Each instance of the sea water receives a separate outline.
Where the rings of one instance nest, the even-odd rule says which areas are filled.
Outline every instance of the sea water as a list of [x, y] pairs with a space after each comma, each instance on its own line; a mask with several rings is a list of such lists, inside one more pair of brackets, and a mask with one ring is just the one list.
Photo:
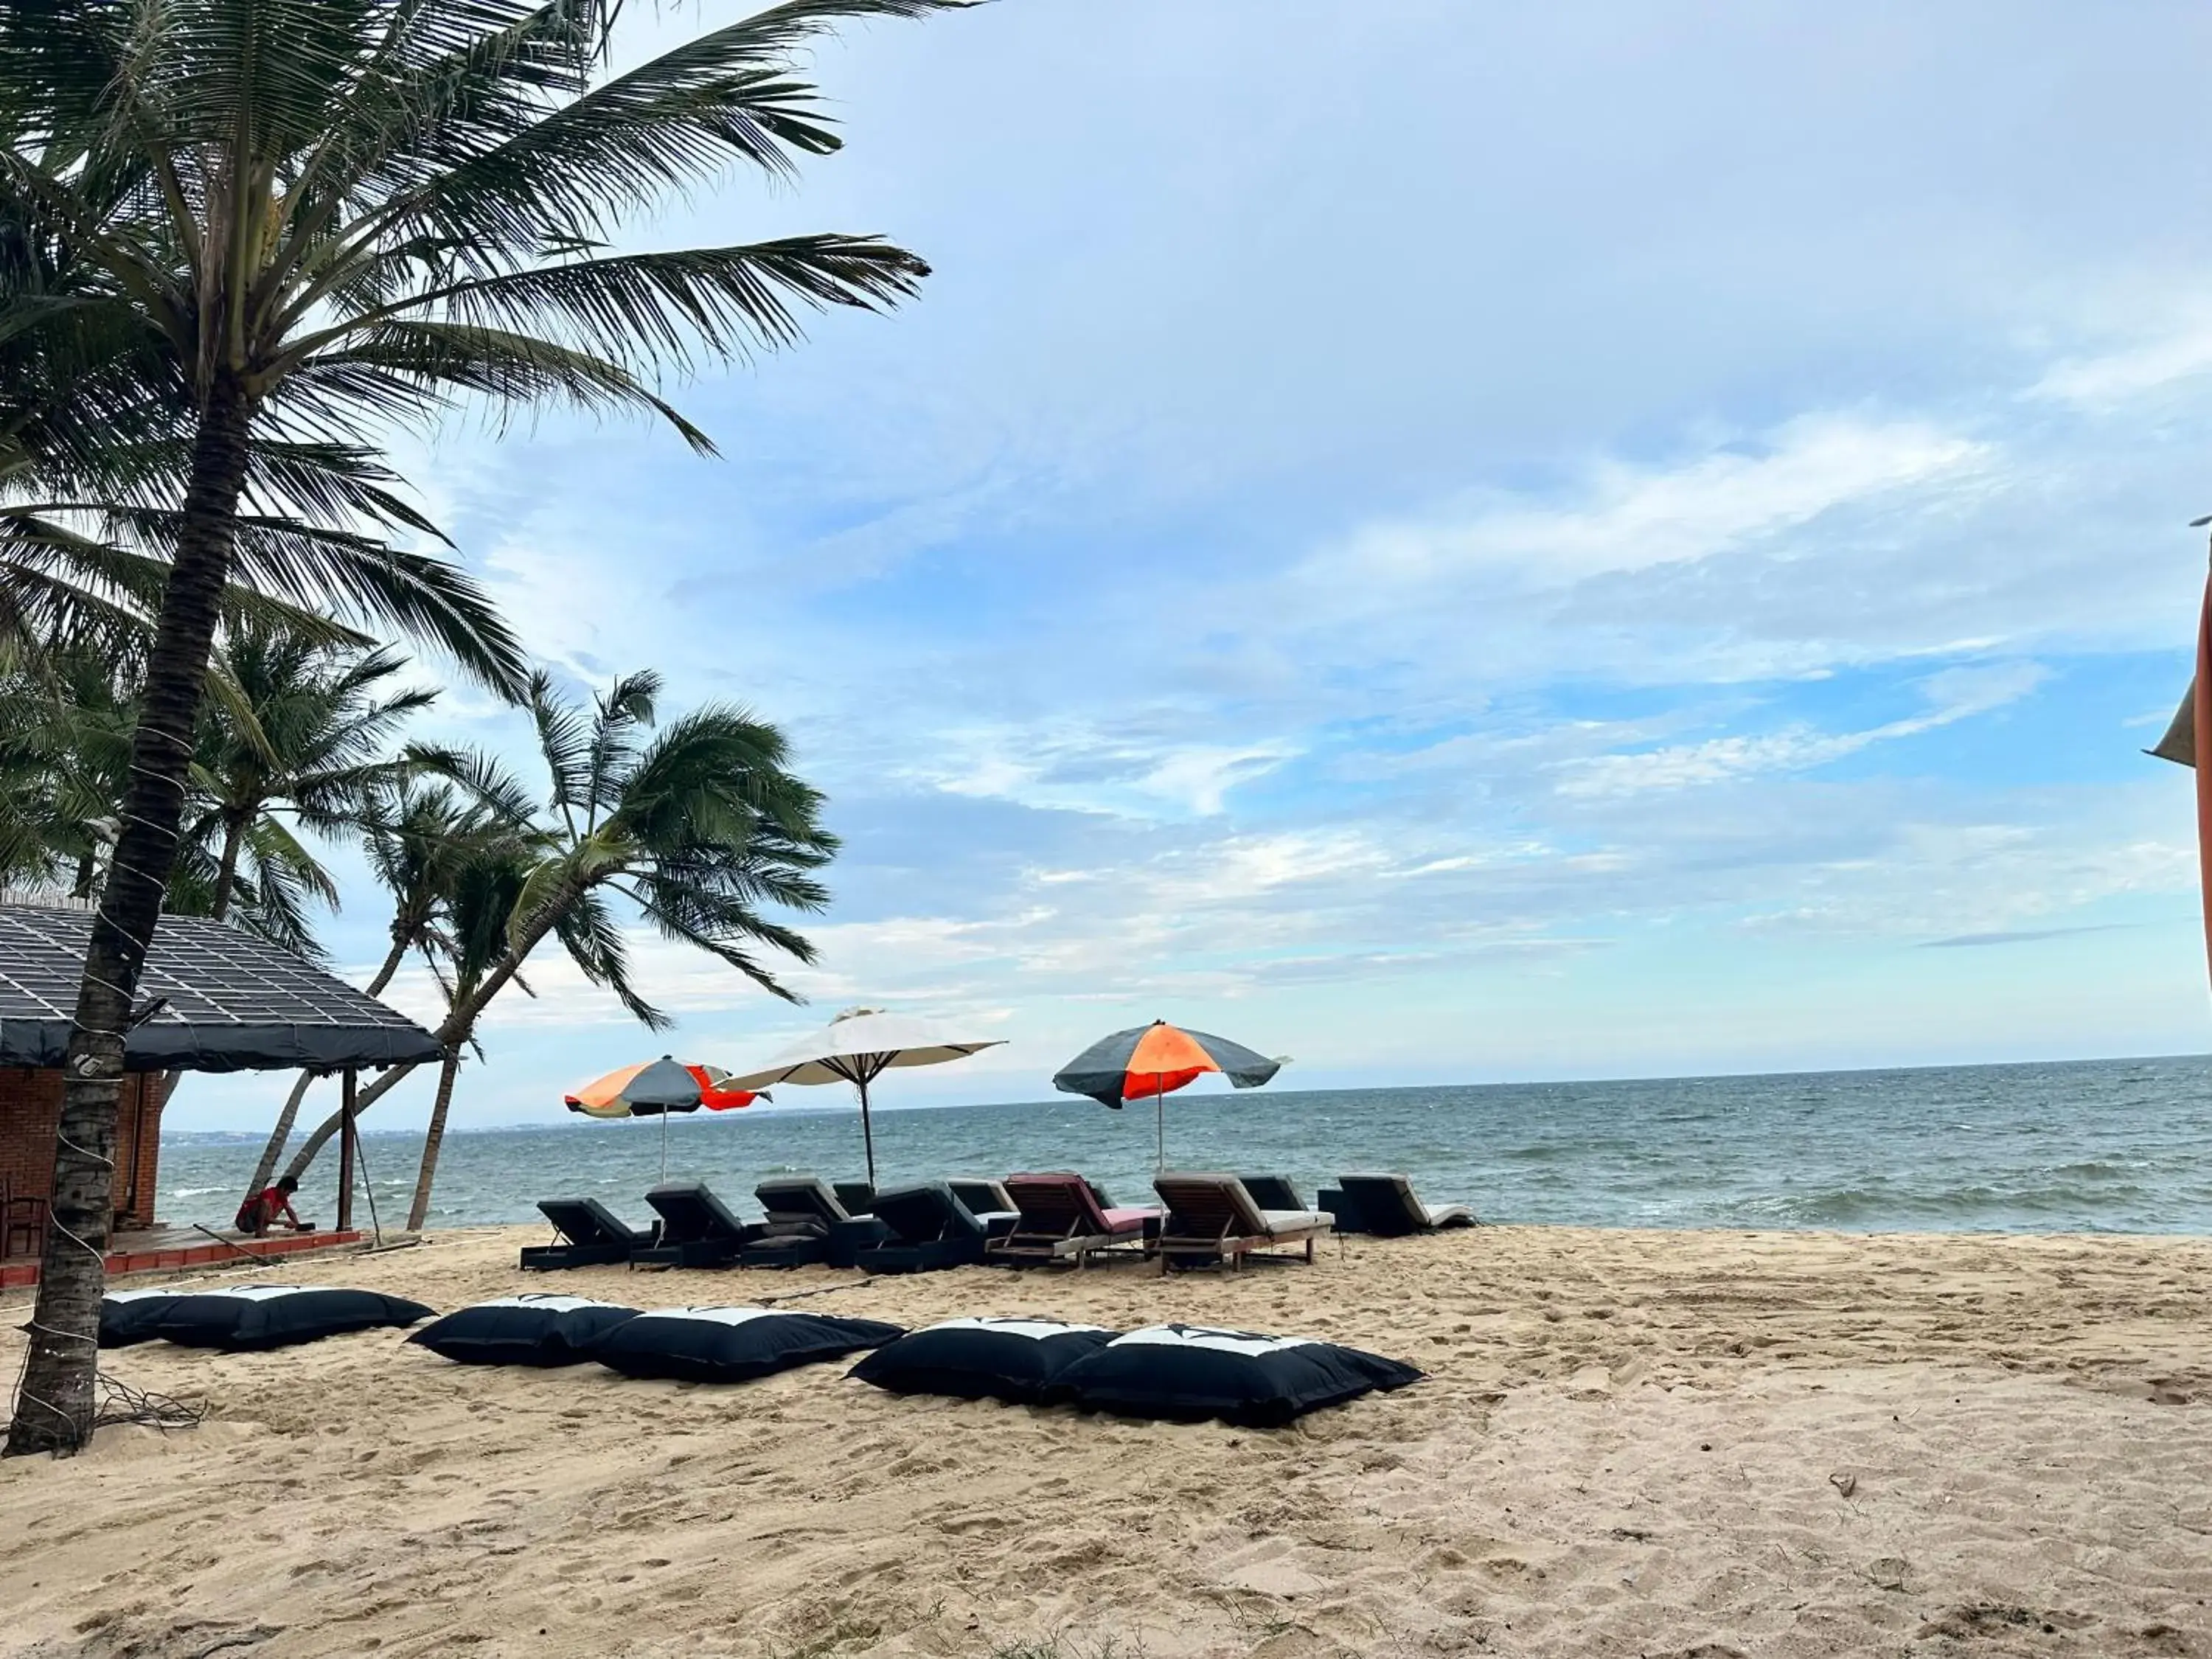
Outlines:
[[[1404, 1170], [1428, 1201], [1465, 1201], [1490, 1221], [1620, 1226], [2212, 1233], [2212, 1058], [2191, 1058], [1586, 1083], [1181, 1094], [1165, 1103], [1170, 1167], [1288, 1176], [1306, 1195], [1347, 1170]], [[1122, 1202], [1144, 1201], [1156, 1161], [1153, 1103], [1116, 1110], [1066, 1096], [1040, 1102], [873, 1112], [878, 1184], [1030, 1170], [1079, 1170]], [[448, 1134], [441, 1149], [431, 1225], [537, 1221], [536, 1200], [552, 1195], [594, 1195], [633, 1221], [649, 1218], [641, 1196], [660, 1176], [665, 1153], [659, 1121], [578, 1121]], [[800, 1171], [852, 1179], [862, 1170], [861, 1126], [848, 1097], [842, 1108], [767, 1107], [670, 1119], [665, 1155], [668, 1177], [703, 1179], [749, 1213], [752, 1187], [765, 1176]], [[261, 1146], [253, 1135], [181, 1133], [163, 1138], [159, 1209], [164, 1222], [222, 1226], [229, 1221]], [[421, 1132], [382, 1131], [363, 1122], [362, 1156], [378, 1218], [387, 1229], [404, 1223], [421, 1153]], [[304, 1186], [301, 1212], [324, 1222], [334, 1212], [336, 1148], [327, 1149]], [[787, 1092], [836, 1102], [829, 1089]]]

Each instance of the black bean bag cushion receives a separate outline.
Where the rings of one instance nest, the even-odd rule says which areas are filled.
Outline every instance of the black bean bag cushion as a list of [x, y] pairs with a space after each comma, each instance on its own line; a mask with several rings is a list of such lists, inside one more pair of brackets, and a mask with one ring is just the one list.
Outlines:
[[97, 1345], [102, 1348], [118, 1348], [153, 1340], [156, 1334], [153, 1327], [168, 1303], [174, 1300], [179, 1293], [172, 1290], [149, 1289], [106, 1292], [102, 1299]]
[[1348, 1401], [1373, 1390], [1398, 1389], [1421, 1379], [1422, 1372], [1401, 1362], [1328, 1342], [1170, 1323], [1128, 1332], [1070, 1365], [1046, 1391], [1050, 1399], [1123, 1415], [1184, 1421], [1215, 1419], [1242, 1427], [1278, 1427], [1312, 1410]]
[[586, 1298], [549, 1293], [524, 1293], [475, 1304], [448, 1314], [406, 1339], [445, 1358], [462, 1364], [552, 1367], [576, 1364], [590, 1357], [589, 1352], [606, 1332], [639, 1316], [640, 1310]]
[[590, 1356], [625, 1376], [706, 1382], [744, 1382], [810, 1363], [836, 1359], [891, 1340], [902, 1334], [902, 1327], [875, 1321], [751, 1308], [709, 1306], [657, 1309], [617, 1325], [600, 1338]]
[[151, 1335], [183, 1346], [236, 1351], [275, 1349], [368, 1328], [409, 1326], [434, 1316], [434, 1310], [408, 1299], [362, 1290], [292, 1285], [259, 1285], [174, 1297], [152, 1322]]
[[1013, 1403], [1036, 1403], [1066, 1368], [1112, 1341], [1115, 1333], [1092, 1326], [1014, 1317], [957, 1318], [902, 1336], [864, 1358], [848, 1375], [892, 1392], [939, 1394], [969, 1399], [994, 1399]]

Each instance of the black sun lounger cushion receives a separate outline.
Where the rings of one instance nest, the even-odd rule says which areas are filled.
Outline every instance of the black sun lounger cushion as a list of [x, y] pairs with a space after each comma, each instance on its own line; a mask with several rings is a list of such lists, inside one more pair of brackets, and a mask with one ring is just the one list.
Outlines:
[[154, 1326], [167, 1304], [176, 1298], [178, 1292], [169, 1290], [149, 1289], [107, 1292], [102, 1298], [97, 1343], [102, 1349], [118, 1348], [155, 1339]]
[[663, 1219], [657, 1242], [650, 1248], [633, 1252], [632, 1265], [684, 1267], [725, 1266], [736, 1260], [741, 1248], [759, 1231], [740, 1220], [710, 1188], [699, 1181], [665, 1182], [647, 1191], [645, 1201]]
[[708, 1307], [655, 1309], [616, 1327], [599, 1342], [592, 1357], [624, 1376], [702, 1382], [737, 1382], [754, 1379], [801, 1364], [836, 1359], [889, 1341], [902, 1334], [903, 1328], [879, 1322], [745, 1307]]
[[434, 1310], [408, 1299], [362, 1290], [307, 1286], [262, 1285], [179, 1296], [167, 1303], [154, 1322], [152, 1334], [178, 1345], [238, 1351], [281, 1348], [338, 1334], [384, 1327], [407, 1327], [433, 1316]]
[[1110, 1342], [1115, 1333], [1092, 1326], [1017, 1317], [957, 1318], [904, 1335], [866, 1356], [848, 1375], [896, 1394], [941, 1394], [965, 1399], [994, 1399], [1013, 1403], [1036, 1403], [1066, 1369]]
[[1454, 1227], [1470, 1227], [1479, 1224], [1468, 1206], [1458, 1204], [1431, 1206], [1420, 1200], [1404, 1173], [1347, 1173], [1340, 1178], [1339, 1187], [1345, 1204], [1352, 1212], [1355, 1230], [1386, 1237], [1399, 1237]]
[[856, 1265], [866, 1272], [888, 1273], [933, 1271], [957, 1266], [981, 1264], [985, 1259], [988, 1231], [942, 1181], [913, 1185], [877, 1194], [873, 1217], [887, 1229], [888, 1242], [858, 1252]]
[[1358, 1350], [1309, 1339], [1279, 1338], [1237, 1331], [1168, 1323], [1127, 1333], [1066, 1368], [1048, 1391], [1048, 1396], [1086, 1408], [1135, 1417], [1187, 1421], [1216, 1419], [1240, 1427], [1277, 1427], [1315, 1409], [1346, 1401], [1373, 1390], [1398, 1389], [1419, 1380], [1423, 1374], [1412, 1366]]
[[1245, 1175], [1241, 1177], [1247, 1190], [1263, 1210], [1290, 1211], [1310, 1211], [1316, 1207], [1305, 1201], [1287, 1177], [1278, 1176], [1261, 1176]]
[[570, 1197], [540, 1200], [538, 1206], [564, 1242], [550, 1245], [523, 1247], [519, 1264], [523, 1270], [552, 1270], [624, 1263], [635, 1251], [653, 1243], [652, 1234], [631, 1229], [596, 1199]]
[[445, 1316], [406, 1339], [447, 1359], [465, 1364], [552, 1367], [574, 1364], [590, 1357], [589, 1351], [607, 1331], [640, 1315], [637, 1309], [580, 1297], [541, 1293], [525, 1293], [474, 1304]]

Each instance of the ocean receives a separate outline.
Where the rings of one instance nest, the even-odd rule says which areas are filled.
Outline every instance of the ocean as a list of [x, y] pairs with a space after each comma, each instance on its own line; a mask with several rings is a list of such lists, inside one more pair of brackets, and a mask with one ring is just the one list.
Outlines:
[[[1346, 1170], [1403, 1170], [1429, 1201], [1468, 1201], [1486, 1220], [1611, 1226], [2212, 1233], [2212, 1057], [1623, 1081], [1380, 1089], [1188, 1093], [1167, 1100], [1167, 1152], [1172, 1166], [1288, 1175], [1306, 1194]], [[949, 1176], [1075, 1168], [1127, 1203], [1146, 1197], [1155, 1152], [1152, 1102], [1114, 1112], [1079, 1097], [873, 1113], [879, 1185]], [[663, 1153], [658, 1121], [574, 1122], [451, 1133], [441, 1150], [431, 1225], [535, 1221], [542, 1196], [592, 1194], [635, 1221], [649, 1218], [641, 1194], [659, 1178]], [[764, 1176], [801, 1170], [851, 1179], [863, 1169], [858, 1113], [811, 1104], [672, 1118], [665, 1155], [670, 1178], [702, 1178], [749, 1212], [751, 1188]], [[227, 1225], [260, 1147], [258, 1136], [181, 1133], [163, 1139], [159, 1213], [168, 1223]], [[421, 1132], [379, 1129], [363, 1121], [363, 1161], [382, 1224], [404, 1224], [421, 1154]], [[325, 1223], [334, 1213], [337, 1157], [331, 1148], [305, 1182], [301, 1212]], [[791, 1094], [834, 1100], [828, 1088]]]

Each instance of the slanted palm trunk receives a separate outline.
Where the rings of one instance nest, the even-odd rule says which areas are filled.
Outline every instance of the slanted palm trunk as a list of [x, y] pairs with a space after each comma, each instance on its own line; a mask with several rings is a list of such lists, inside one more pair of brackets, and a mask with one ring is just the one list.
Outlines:
[[[297, 1077], [260, 1156], [245, 1196], [248, 1198], [264, 1190], [273, 1180], [276, 1164], [284, 1152], [306, 1093], [315, 1080], [315, 1073], [304, 1071]], [[404, 959], [406, 948], [404, 940], [395, 939], [381, 967], [365, 989], [368, 995], [376, 997], [388, 986]]]
[[90, 1438], [96, 1410], [97, 1329], [112, 1207], [118, 1105], [131, 1011], [173, 864], [194, 727], [231, 556], [235, 517], [246, 470], [251, 410], [242, 387], [229, 375], [219, 375], [200, 421], [182, 519], [131, 750], [131, 781], [102, 902], [94, 921], [65, 1066], [66, 1085], [57, 1134], [52, 1205], [28, 1351], [5, 1452], [75, 1451]]
[[427, 1218], [442, 1138], [462, 1055], [458, 1044], [448, 1051], [441, 1069], [440, 1079], [422, 1153], [416, 1185], [406, 1226], [408, 1232], [420, 1232]]
[[[580, 896], [582, 889], [570, 888], [551, 893], [536, 919], [516, 935], [505, 954], [477, 989], [453, 1006], [433, 1038], [451, 1054], [472, 1041], [477, 1021], [495, 997], [518, 974], [529, 956]], [[333, 1113], [307, 1138], [284, 1171], [296, 1180], [303, 1179], [319, 1152], [340, 1127], [340, 1115]], [[356, 1118], [406, 1078], [414, 1068], [411, 1064], [392, 1067], [358, 1097], [355, 1108]]]

